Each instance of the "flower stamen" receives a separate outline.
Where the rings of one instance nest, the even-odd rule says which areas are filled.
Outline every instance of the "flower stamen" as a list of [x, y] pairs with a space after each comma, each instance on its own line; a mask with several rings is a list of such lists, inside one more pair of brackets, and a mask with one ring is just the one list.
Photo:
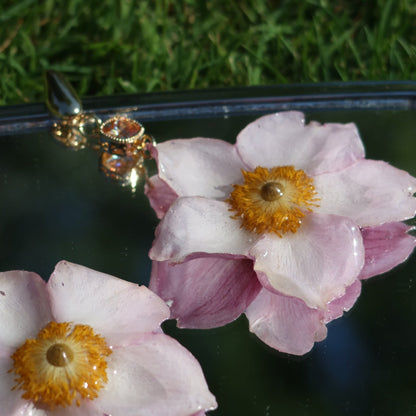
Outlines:
[[94, 399], [98, 396], [98, 392], [107, 382], [107, 356], [112, 353], [103, 337], [95, 333], [89, 325], [73, 325], [67, 322], [59, 323], [51, 322], [40, 331], [35, 339], [28, 339], [15, 351], [11, 357], [14, 363], [11, 370], [16, 376], [14, 390], [19, 389], [24, 391], [22, 397], [45, 409], [53, 409], [57, 406], [67, 407], [74, 403], [79, 406], [82, 399]]
[[233, 185], [234, 189], [226, 201], [230, 206], [230, 211], [234, 211], [233, 219], [240, 219], [242, 227], [251, 232], [260, 234], [273, 232], [281, 237], [288, 232], [295, 233], [300, 226], [307, 212], [311, 212], [313, 207], [319, 206], [313, 181], [303, 170], [297, 170], [292, 166], [282, 166], [269, 169], [257, 166], [253, 172], [242, 170], [244, 181], [242, 185]]

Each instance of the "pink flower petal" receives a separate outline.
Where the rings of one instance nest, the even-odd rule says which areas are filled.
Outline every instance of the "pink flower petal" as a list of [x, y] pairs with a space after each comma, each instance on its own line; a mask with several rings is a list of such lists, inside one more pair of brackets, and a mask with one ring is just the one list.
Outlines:
[[24, 411], [27, 404], [27, 402], [21, 398], [23, 392], [18, 390], [11, 390], [14, 385], [16, 384], [14, 380], [14, 374], [7, 372], [12, 368], [13, 362], [8, 356], [7, 358], [0, 358], [0, 391], [1, 415], [14, 416], [27, 415]]
[[157, 176], [151, 177], [145, 185], [145, 193], [149, 200], [151, 206], [154, 210], [158, 218], [161, 219], [178, 196], [168, 185]]
[[103, 393], [95, 400], [97, 406], [110, 415], [136, 416], [139, 412], [142, 416], [171, 415], [191, 415], [201, 410], [208, 410], [216, 407], [216, 402], [214, 397], [209, 391], [199, 364], [193, 356], [177, 342], [164, 334], [144, 338], [142, 343], [124, 348], [115, 349], [110, 358], [108, 372], [108, 382]]
[[179, 196], [202, 196], [219, 199], [225, 199], [232, 189], [231, 184], [236, 183], [242, 179], [241, 170], [244, 166], [240, 159], [234, 146], [221, 140], [202, 138], [194, 138], [183, 140], [173, 140], [161, 143], [157, 147], [159, 175]]
[[17, 348], [28, 338], [36, 337], [39, 329], [46, 325], [51, 319], [51, 315], [48, 298], [44, 282], [37, 274], [23, 271], [9, 271], [0, 273], [0, 314], [1, 318], [0, 343], [0, 349], [9, 347], [14, 349]]
[[412, 252], [416, 244], [416, 238], [406, 233], [412, 228], [401, 222], [394, 223], [389, 223], [374, 227], [363, 228], [362, 232], [365, 250], [365, 264], [359, 276], [360, 279], [365, 279], [385, 272], [405, 261]]
[[187, 261], [180, 264], [172, 265], [167, 262], [153, 262], [151, 279], [149, 287], [171, 305], [171, 317], [178, 320], [178, 327], [197, 328], [210, 328], [225, 325], [240, 316], [258, 293], [261, 287], [253, 268], [253, 262], [249, 260], [236, 260], [213, 257], [206, 257]]
[[[23, 392], [19, 390], [12, 391], [10, 386], [14, 385], [13, 379], [14, 375], [10, 375], [12, 381], [4, 383], [4, 377], [0, 378], [0, 398], [2, 415], [13, 416], [103, 416], [104, 414], [102, 410], [95, 407], [94, 401], [83, 400], [80, 406], [73, 405], [68, 407], [56, 407], [52, 410], [46, 410], [38, 408], [31, 402], [21, 398]], [[3, 383], [6, 384], [4, 390], [3, 387]], [[2, 371], [0, 363], [0, 372]]]
[[296, 169], [304, 169], [310, 176], [325, 172], [337, 171], [351, 165], [357, 160], [364, 157], [364, 149], [355, 124], [321, 124], [314, 122], [304, 126], [304, 114], [297, 112], [283, 112], [262, 117], [250, 124], [241, 131], [237, 139], [237, 148], [242, 159], [253, 169], [258, 166], [269, 167], [294, 165]]
[[87, 400], [83, 400], [80, 406], [72, 405], [68, 407], [63, 408], [61, 407], [57, 407], [47, 413], [48, 416], [105, 416], [105, 412], [99, 408], [95, 404], [96, 400], [92, 401]]
[[249, 251], [255, 258], [255, 269], [262, 284], [266, 287], [288, 296], [293, 296], [303, 300], [309, 307], [325, 309], [328, 302], [343, 295], [346, 287], [352, 284], [357, 277], [364, 263], [364, 250], [360, 231], [353, 222], [346, 218], [326, 215], [310, 214], [305, 219], [303, 224], [295, 234], [286, 234], [281, 238], [271, 234], [266, 235]]
[[324, 314], [324, 322], [327, 323], [342, 316], [344, 312], [350, 310], [358, 298], [361, 292], [361, 282], [357, 279], [353, 284], [346, 288], [345, 294], [341, 297], [330, 302], [327, 309]]
[[50, 411], [48, 411], [34, 407], [31, 403], [27, 403], [25, 407], [19, 412], [15, 415], [12, 416], [54, 416], [57, 414]]
[[363, 160], [339, 172], [320, 175], [315, 178], [315, 185], [320, 201], [320, 207], [316, 209], [317, 212], [333, 214], [349, 217], [362, 227], [367, 226], [374, 226], [389, 222], [401, 221], [413, 217], [416, 212], [416, 198], [412, 197], [416, 190], [416, 179], [404, 171], [393, 167], [383, 161]]
[[191, 254], [199, 253], [222, 254], [229, 257], [236, 256], [244, 256], [253, 243], [254, 236], [240, 227], [240, 223], [231, 218], [228, 204], [224, 202], [200, 197], [185, 197], [177, 199], [163, 218], [156, 231], [156, 237], [149, 255], [152, 260], [177, 262], [181, 262]]
[[258, 296], [247, 309], [246, 315], [250, 323], [250, 331], [256, 334], [266, 344], [282, 352], [298, 355], [304, 354], [312, 348], [315, 342], [319, 342], [326, 338], [327, 331], [325, 324], [341, 316], [353, 306], [360, 293], [361, 283], [357, 280], [346, 289], [346, 293], [340, 298], [329, 303], [326, 310], [308, 308], [305, 303], [298, 299], [271, 292], [263, 288]]
[[309, 308], [299, 299], [289, 297], [273, 293], [263, 288], [258, 296], [247, 309], [246, 314], [250, 324], [250, 331], [254, 333], [264, 342], [271, 347], [283, 352], [298, 355], [304, 354], [310, 350], [316, 341], [320, 341], [326, 337], [326, 328], [321, 321], [321, 311]]
[[131, 342], [139, 333], [150, 332], [160, 332], [160, 323], [169, 317], [169, 311], [164, 302], [147, 288], [77, 265], [62, 260], [56, 267], [50, 278], [47, 286], [50, 296], [53, 313], [57, 321], [68, 321], [90, 325], [97, 332], [106, 338], [107, 342], [113, 346]]

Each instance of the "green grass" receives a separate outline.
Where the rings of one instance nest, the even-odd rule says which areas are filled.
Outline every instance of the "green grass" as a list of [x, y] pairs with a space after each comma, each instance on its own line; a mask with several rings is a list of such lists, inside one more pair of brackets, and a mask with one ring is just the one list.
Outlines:
[[242, 0], [238, 1], [210, 0], [147, 0], [88, 0], [3, 0], [0, 5], [0, 105], [43, 100], [43, 73], [45, 69], [54, 69], [64, 73], [82, 96], [230, 86], [237, 86], [311, 82], [369, 80], [416, 80], [416, 4], [415, 0], [307, 0]]

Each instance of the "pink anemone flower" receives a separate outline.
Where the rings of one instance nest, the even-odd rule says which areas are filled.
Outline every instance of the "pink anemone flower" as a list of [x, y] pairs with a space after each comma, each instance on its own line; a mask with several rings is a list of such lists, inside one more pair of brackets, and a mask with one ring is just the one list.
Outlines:
[[365, 159], [364, 148], [355, 124], [321, 124], [314, 122], [305, 125], [304, 114], [297, 112], [283, 112], [262, 117], [245, 127], [239, 134], [235, 146], [216, 139], [200, 138], [172, 140], [159, 144], [152, 152], [158, 164], [158, 174], [150, 179], [146, 192], [152, 206], [161, 220], [150, 254], [153, 264], [150, 288], [167, 301], [171, 309], [171, 317], [178, 320], [178, 327], [209, 328], [227, 324], [244, 312], [249, 320], [250, 330], [268, 345], [281, 351], [301, 355], [310, 350], [315, 342], [326, 338], [326, 324], [351, 308], [360, 294], [361, 280], [387, 271], [407, 258], [415, 246], [415, 238], [408, 234], [410, 228], [400, 221], [414, 217], [416, 210], [416, 178], [384, 162]]
[[37, 274], [23, 271], [11, 271], [0, 273], [0, 314], [1, 318], [0, 345], [0, 406], [2, 416], [103, 416], [170, 415], [181, 416], [200, 415], [216, 406], [215, 399], [208, 390], [202, 371], [197, 361], [184, 347], [162, 332], [159, 324], [169, 317], [169, 311], [165, 303], [148, 289], [62, 260], [56, 267], [48, 282], [44, 282]]

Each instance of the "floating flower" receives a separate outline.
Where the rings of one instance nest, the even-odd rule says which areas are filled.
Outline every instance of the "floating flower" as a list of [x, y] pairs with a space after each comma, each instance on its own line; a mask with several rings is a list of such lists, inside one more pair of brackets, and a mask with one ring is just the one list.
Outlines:
[[353, 305], [360, 293], [360, 280], [386, 271], [406, 259], [415, 246], [415, 239], [406, 232], [410, 229], [400, 221], [413, 217], [416, 211], [416, 179], [384, 162], [365, 159], [364, 148], [355, 125], [304, 123], [304, 115], [298, 112], [288, 112], [265, 116], [253, 122], [240, 132], [235, 146], [216, 139], [199, 138], [172, 140], [158, 145], [152, 152], [158, 163], [159, 174], [151, 179], [146, 191], [152, 206], [161, 220], [150, 255], [154, 261], [150, 287], [171, 305], [171, 315], [178, 320], [178, 326], [206, 328], [227, 324], [245, 311], [252, 331], [266, 343], [276, 349], [295, 354], [303, 354], [326, 335], [326, 323], [340, 316]]
[[1, 320], [0, 343], [0, 398], [1, 414], [10, 416], [25, 415], [41, 416], [54, 415], [67, 416], [142, 415], [199, 415], [216, 406], [215, 400], [208, 390], [199, 364], [191, 354], [173, 339], [163, 334], [159, 324], [169, 316], [169, 310], [163, 301], [148, 289], [77, 265], [62, 261], [57, 265], [47, 284], [37, 274], [21, 271], [0, 272], [0, 312]]

